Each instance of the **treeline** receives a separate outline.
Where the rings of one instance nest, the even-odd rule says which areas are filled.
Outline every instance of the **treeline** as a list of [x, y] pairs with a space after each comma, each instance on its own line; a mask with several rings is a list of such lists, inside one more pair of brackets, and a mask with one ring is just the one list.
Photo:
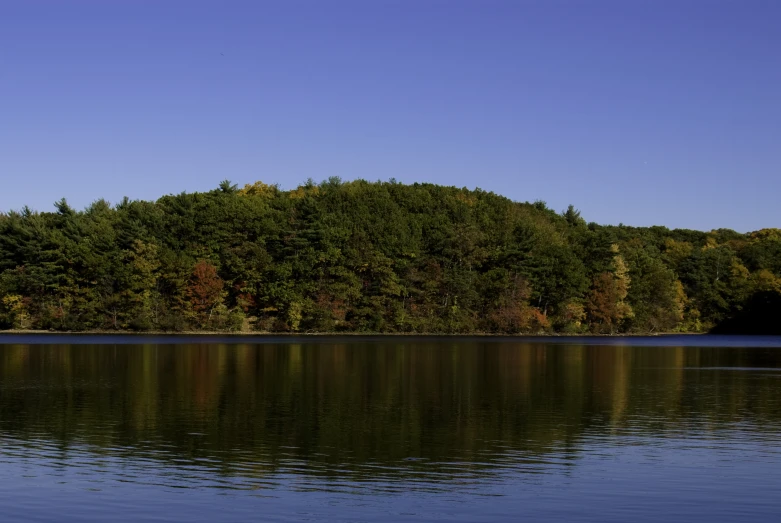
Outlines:
[[330, 180], [317, 184], [310, 181], [290, 192], [259, 182], [240, 189], [226, 181], [213, 191], [164, 196], [155, 202], [124, 200], [114, 206], [100, 199], [81, 212], [71, 208], [64, 199], [55, 204], [56, 212], [14, 211], [0, 215], [0, 328], [71, 330], [108, 329], [183, 331], [200, 329], [286, 332], [613, 333], [733, 331], [776, 332], [781, 319], [781, 229], [765, 229], [747, 234], [722, 229], [709, 232], [588, 224], [572, 206], [559, 214], [542, 203], [519, 203], [489, 192], [425, 184]]

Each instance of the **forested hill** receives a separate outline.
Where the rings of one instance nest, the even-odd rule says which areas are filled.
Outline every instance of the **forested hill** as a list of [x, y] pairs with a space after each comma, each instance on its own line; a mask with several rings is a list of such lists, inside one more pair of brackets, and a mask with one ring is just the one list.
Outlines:
[[282, 332], [617, 333], [721, 331], [770, 332], [781, 324], [781, 229], [766, 229], [744, 235], [725, 229], [708, 232], [587, 224], [573, 207], [559, 214], [542, 203], [518, 203], [492, 193], [425, 184], [331, 180], [286, 191], [259, 182], [241, 189], [226, 182], [211, 192], [164, 196], [155, 202], [126, 200], [114, 206], [99, 200], [80, 213], [61, 200], [53, 213], [25, 210], [0, 215], [0, 328], [75, 330], [102, 329], [153, 330], [248, 330]]

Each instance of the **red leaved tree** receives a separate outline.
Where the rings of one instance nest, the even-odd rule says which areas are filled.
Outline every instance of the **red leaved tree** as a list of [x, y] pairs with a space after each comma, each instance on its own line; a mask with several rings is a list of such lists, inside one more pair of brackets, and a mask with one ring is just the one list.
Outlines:
[[202, 319], [208, 312], [210, 316], [215, 306], [221, 303], [223, 294], [224, 281], [220, 278], [214, 265], [204, 260], [200, 260], [194, 267], [187, 290], [187, 294], [192, 304], [194, 309]]

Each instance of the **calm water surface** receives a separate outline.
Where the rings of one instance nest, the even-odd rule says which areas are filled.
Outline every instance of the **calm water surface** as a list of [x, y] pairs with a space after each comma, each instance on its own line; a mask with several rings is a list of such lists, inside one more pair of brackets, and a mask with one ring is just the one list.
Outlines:
[[708, 521], [777, 521], [781, 512], [781, 338], [688, 337], [615, 339], [321, 338], [22, 337], [0, 335], [0, 521], [499, 521]]

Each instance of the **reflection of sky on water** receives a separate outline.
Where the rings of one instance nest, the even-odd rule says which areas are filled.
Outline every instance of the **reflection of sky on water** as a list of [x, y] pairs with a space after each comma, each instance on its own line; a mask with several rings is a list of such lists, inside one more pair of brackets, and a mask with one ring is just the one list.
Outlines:
[[213, 463], [189, 464], [117, 455], [99, 449], [73, 448], [64, 453], [17, 453], [5, 438], [0, 466], [0, 497], [4, 519], [36, 520], [50, 518], [56, 508], [58, 521], [197, 521], [278, 520], [342, 521], [393, 520], [515, 521], [526, 518], [539, 521], [774, 521], [781, 504], [776, 496], [780, 484], [778, 438], [747, 437], [748, 431], [724, 432], [710, 438], [655, 438], [647, 436], [616, 436], [612, 441], [603, 437], [584, 440], [576, 462], [553, 452], [530, 473], [509, 452], [493, 475], [471, 477], [456, 468], [440, 477], [406, 478], [397, 472], [385, 478], [381, 473], [358, 480], [351, 476], [318, 477], [302, 473], [295, 461], [264, 478], [244, 476], [239, 467], [229, 475], [218, 475]]
[[0, 519], [40, 521], [235, 521], [254, 520], [439, 521], [774, 521], [781, 506], [776, 494], [781, 488], [781, 350], [760, 348], [572, 346], [444, 339], [407, 344], [395, 338], [373, 347], [349, 343], [204, 345], [0, 346]]

